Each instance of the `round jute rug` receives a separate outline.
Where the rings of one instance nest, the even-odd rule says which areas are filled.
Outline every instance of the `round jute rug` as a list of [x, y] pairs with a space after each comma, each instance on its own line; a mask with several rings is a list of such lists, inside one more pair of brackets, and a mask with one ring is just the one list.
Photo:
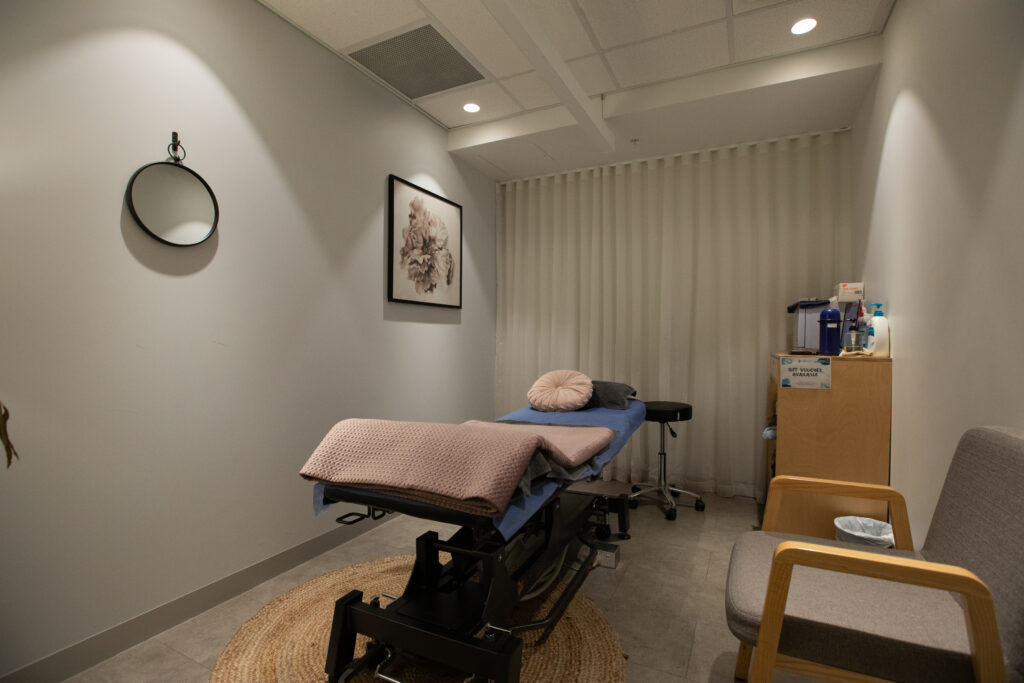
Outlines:
[[[381, 593], [402, 594], [415, 557], [407, 555], [386, 558], [337, 570], [292, 589], [265, 606], [240, 628], [222, 653], [211, 675], [210, 683], [298, 683], [326, 681], [324, 666], [335, 600], [354, 588], [363, 591], [364, 600]], [[521, 677], [522, 683], [622, 683], [625, 679], [625, 658], [616, 634], [588, 596], [579, 591], [545, 643], [536, 645], [540, 630], [523, 634], [524, 650]], [[467, 675], [403, 654], [385, 669], [385, 673], [406, 683], [461, 683]], [[560, 592], [555, 588], [549, 596], [522, 603], [515, 616], [523, 621], [544, 616]], [[365, 651], [366, 638], [359, 635], [356, 646], [357, 657]], [[363, 671], [356, 681], [370, 683], [373, 679], [372, 672]]]

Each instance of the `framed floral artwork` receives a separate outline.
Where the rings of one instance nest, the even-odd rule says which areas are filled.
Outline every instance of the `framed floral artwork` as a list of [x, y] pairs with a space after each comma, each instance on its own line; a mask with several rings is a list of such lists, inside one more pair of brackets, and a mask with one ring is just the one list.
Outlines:
[[393, 175], [389, 175], [388, 266], [388, 300], [392, 301], [458, 308], [462, 308], [462, 206]]

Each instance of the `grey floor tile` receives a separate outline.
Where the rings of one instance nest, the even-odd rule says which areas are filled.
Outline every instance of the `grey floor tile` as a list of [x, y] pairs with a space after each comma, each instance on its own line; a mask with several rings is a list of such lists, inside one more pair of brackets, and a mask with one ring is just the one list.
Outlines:
[[224, 648], [241, 626], [261, 608], [261, 603], [244, 594], [224, 603], [156, 636], [156, 640], [210, 669], [214, 667]]
[[610, 604], [615, 594], [616, 588], [625, 571], [620, 562], [619, 568], [596, 567], [591, 573], [580, 589], [589, 596], [598, 606], [604, 607]]
[[[723, 651], [715, 654], [708, 665], [701, 664], [695, 667], [696, 671], [689, 671], [685, 680], [689, 683], [734, 683], [735, 660], [738, 641], [733, 651]], [[773, 675], [773, 681], [779, 683], [780, 679]]]
[[150, 639], [68, 680], [74, 683], [205, 683], [209, 680], [210, 670], [184, 655], [154, 639]]
[[[757, 509], [753, 500], [705, 495], [706, 511], [680, 506], [676, 520], [667, 520], [655, 501], [644, 501], [630, 514], [632, 539], [619, 542], [620, 558], [617, 568], [596, 568], [582, 587], [614, 627], [628, 656], [627, 679], [630, 683], [688, 681], [731, 681], [738, 642], [727, 629], [724, 613], [724, 587], [731, 546], [737, 537], [756, 523]], [[71, 679], [74, 683], [176, 682], [206, 681], [219, 653], [240, 625], [263, 605], [298, 585], [334, 570], [391, 555], [414, 553], [416, 536], [433, 529], [446, 539], [456, 528], [396, 514], [379, 526], [208, 611]], [[575, 487], [613, 495], [630, 490], [627, 484], [597, 481]], [[776, 680], [795, 683], [803, 679], [780, 673]]]
[[697, 580], [704, 580], [707, 574], [711, 555], [709, 551], [696, 545], [681, 546], [664, 545], [660, 546], [644, 543], [640, 538], [636, 543], [622, 552], [622, 564], [625, 571], [623, 581], [638, 577], [650, 586], [683, 587]]
[[727, 550], [719, 550], [711, 551], [705, 580], [709, 585], [713, 585], [724, 595], [725, 588], [731, 554], [731, 547]]
[[[726, 627], [724, 616], [719, 619], [713, 618], [709, 615], [704, 619], [698, 622], [695, 628], [693, 645], [686, 671], [686, 680], [693, 681], [732, 680], [736, 654], [738, 650], [739, 642]], [[727, 678], [722, 677], [723, 672]]]
[[646, 604], [640, 605], [618, 604], [606, 611], [606, 616], [618, 635], [624, 650], [632, 658], [636, 658], [646, 666], [668, 672], [678, 672], [682, 675], [687, 665], [693, 640], [694, 626], [681, 616], [678, 608], [673, 605], [662, 605]]
[[324, 573], [317, 568], [312, 568], [305, 563], [268, 580], [252, 588], [242, 595], [262, 606], [272, 601], [289, 590], [318, 577]]
[[677, 509], [677, 517], [674, 521], [666, 519], [661, 509], [655, 505], [643, 503], [631, 513], [631, 527], [643, 533], [633, 533], [634, 538], [653, 545], [669, 545], [688, 546], [696, 543], [714, 527], [714, 517], [706, 512], [699, 512], [686, 508]]
[[734, 536], [749, 531], [756, 530], [756, 515], [741, 515], [736, 514], [720, 517], [716, 517], [714, 526], [715, 531], [727, 533]]
[[731, 549], [741, 532], [728, 532], [711, 529], [701, 533], [698, 544], [700, 547], [712, 552], [722, 552], [731, 553]]
[[671, 683], [685, 680], [683, 676], [677, 672], [667, 672], [649, 667], [637, 661], [638, 658], [631, 658], [627, 661], [626, 670], [626, 679], [627, 683]]

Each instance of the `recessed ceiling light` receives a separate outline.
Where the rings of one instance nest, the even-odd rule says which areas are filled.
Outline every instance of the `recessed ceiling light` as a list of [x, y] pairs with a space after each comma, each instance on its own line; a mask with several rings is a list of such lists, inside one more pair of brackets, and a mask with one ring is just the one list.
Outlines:
[[792, 26], [791, 31], [794, 34], [799, 35], [807, 33], [815, 28], [817, 21], [813, 18], [805, 18], [798, 21]]
[[480, 111], [480, 105], [473, 103], [468, 103], [463, 106], [464, 111], [471, 113], [475, 113]]

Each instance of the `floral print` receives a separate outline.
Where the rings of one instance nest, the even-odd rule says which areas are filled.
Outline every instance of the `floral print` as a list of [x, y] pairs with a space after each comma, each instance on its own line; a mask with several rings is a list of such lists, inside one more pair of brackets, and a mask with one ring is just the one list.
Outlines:
[[401, 264], [407, 271], [409, 280], [413, 282], [417, 293], [424, 294], [434, 292], [439, 285], [451, 286], [454, 276], [454, 260], [448, 246], [448, 232], [444, 222], [425, 207], [422, 197], [416, 195], [410, 203], [409, 224], [402, 229], [404, 244], [400, 250]]

